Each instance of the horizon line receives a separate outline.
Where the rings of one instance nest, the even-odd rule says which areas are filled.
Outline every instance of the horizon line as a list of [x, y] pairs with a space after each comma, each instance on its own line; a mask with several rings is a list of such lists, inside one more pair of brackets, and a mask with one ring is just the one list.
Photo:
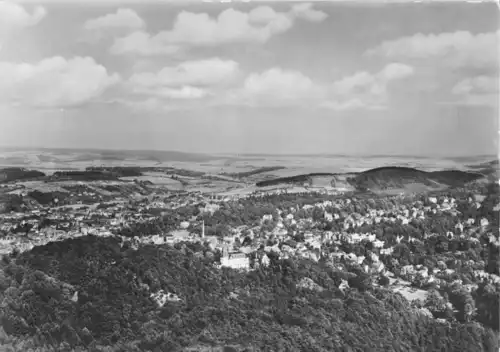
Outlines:
[[405, 157], [428, 158], [458, 158], [491, 157], [496, 159], [500, 159], [500, 154], [488, 154], [454, 155], [449, 155], [401, 154], [358, 154], [354, 153], [350, 154], [342, 153], [317, 152], [313, 153], [294, 153], [292, 152], [280, 153], [246, 152], [222, 152], [186, 151], [171, 149], [127, 149], [79, 147], [51, 147], [29, 146], [4, 146], [0, 145], [0, 150], [5, 149], [17, 150], [21, 151], [26, 150], [60, 150], [83, 151], [117, 152], [171, 152], [185, 154], [214, 156], [218, 155], [239, 156], [315, 156], [348, 157], [362, 157], [366, 156], [375, 157]]

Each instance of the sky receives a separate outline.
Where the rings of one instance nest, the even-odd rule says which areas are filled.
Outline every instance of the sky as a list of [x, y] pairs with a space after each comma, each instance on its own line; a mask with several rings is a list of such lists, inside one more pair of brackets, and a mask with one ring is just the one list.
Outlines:
[[382, 154], [442, 156], [498, 154], [499, 34], [498, 6], [494, 3], [389, 1], [385, 3], [324, 1], [226, 2], [119, 1], [115, 0], [70, 2], [0, 1], [0, 146], [167, 150], [215, 153]]

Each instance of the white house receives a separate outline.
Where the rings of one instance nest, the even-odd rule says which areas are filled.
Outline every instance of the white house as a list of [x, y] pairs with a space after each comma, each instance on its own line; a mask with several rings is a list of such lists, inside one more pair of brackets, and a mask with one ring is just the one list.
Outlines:
[[250, 261], [246, 254], [239, 252], [228, 252], [226, 248], [223, 250], [223, 254], [220, 261], [222, 267], [229, 267], [235, 269], [240, 269], [247, 270], [250, 266]]
[[264, 215], [262, 218], [262, 222], [269, 221], [267, 220], [271, 221], [273, 220], [273, 216], [270, 214], [266, 214], [268, 215]]
[[270, 264], [270, 260], [268, 256], [265, 254], [264, 254], [261, 259], [261, 265], [264, 266], [268, 266]]

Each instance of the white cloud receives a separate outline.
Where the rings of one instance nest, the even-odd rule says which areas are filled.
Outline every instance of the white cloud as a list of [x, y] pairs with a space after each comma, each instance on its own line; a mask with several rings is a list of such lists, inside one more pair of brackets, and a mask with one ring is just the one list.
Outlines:
[[301, 4], [297, 4], [292, 7], [292, 13], [294, 13], [298, 18], [302, 18], [312, 22], [320, 22], [326, 19], [328, 16], [325, 12], [313, 9], [311, 3], [299, 3]]
[[446, 65], [450, 65], [456, 68], [468, 67], [477, 68], [489, 68], [498, 66], [499, 53], [499, 32], [494, 32], [474, 34], [467, 31], [456, 31], [458, 32], [425, 35], [420, 33], [413, 36], [404, 37], [394, 40], [387, 41], [375, 48], [371, 49], [366, 52], [367, 55], [381, 55], [389, 58], [398, 59], [406, 58], [411, 59], [420, 59], [427, 60], [433, 58], [439, 59]]
[[172, 88], [168, 87], [161, 87], [156, 89], [144, 87], [140, 88], [137, 88], [135, 92], [144, 95], [151, 97], [155, 97], [159, 99], [179, 99], [183, 100], [192, 99], [199, 99], [207, 97], [209, 93], [206, 89], [190, 86], [183, 86], [181, 87]]
[[138, 73], [131, 76], [128, 82], [129, 87], [133, 93], [161, 98], [172, 99], [199, 99], [204, 98], [210, 95], [209, 89], [228, 83], [237, 75], [239, 70], [238, 65], [235, 61], [212, 58], [198, 61], [186, 61], [174, 67], [165, 67], [158, 72], [153, 73], [149, 72]]
[[187, 85], [194, 86], [198, 85], [203, 86], [218, 84], [228, 80], [234, 77], [238, 71], [238, 65], [235, 61], [229, 60], [224, 60], [217, 58], [194, 61], [186, 61], [174, 67], [165, 67], [157, 73], [142, 73], [134, 74], [129, 80], [132, 84], [143, 87], [172, 86], [182, 86]]
[[5, 1], [0, 1], [0, 50], [3, 41], [15, 31], [28, 27], [35, 26], [46, 16], [47, 12], [45, 8], [39, 5], [34, 7], [31, 13], [26, 10], [22, 5], [16, 3]]
[[465, 79], [459, 82], [453, 87], [452, 92], [454, 94], [460, 95], [475, 94], [489, 94], [498, 93], [498, 88], [499, 82], [498, 77], [482, 76], [477, 76], [477, 77]]
[[375, 74], [364, 71], [357, 72], [334, 82], [329, 89], [329, 95], [330, 99], [323, 103], [322, 107], [339, 110], [343, 110], [357, 108], [374, 108], [378, 109], [382, 108], [387, 104], [388, 96], [388, 89], [391, 82], [409, 77], [414, 74], [414, 69], [410, 66], [398, 63], [391, 63]]
[[114, 13], [105, 15], [101, 17], [96, 18], [87, 20], [84, 25], [84, 28], [88, 30], [102, 30], [119, 28], [138, 29], [145, 27], [145, 23], [141, 17], [134, 11], [130, 9], [119, 9]]
[[124, 54], [133, 53], [146, 56], [157, 55], [170, 55], [178, 53], [181, 49], [176, 45], [168, 44], [164, 39], [162, 33], [152, 36], [146, 32], [142, 31], [137, 31], [124, 37], [116, 39], [110, 49], [110, 53], [117, 55]]
[[227, 100], [228, 103], [250, 105], [300, 105], [315, 100], [320, 100], [323, 90], [318, 86], [308, 77], [297, 71], [285, 70], [278, 68], [273, 68], [261, 73], [251, 73], [245, 80], [241, 89], [235, 90], [228, 93]]
[[[207, 106], [229, 105], [250, 106], [292, 106], [317, 107], [336, 110], [365, 109], [384, 109], [388, 102], [389, 88], [392, 82], [411, 76], [414, 72], [412, 67], [398, 63], [389, 64], [375, 74], [367, 72], [358, 72], [331, 83], [317, 82], [300, 72], [277, 67], [261, 72], [250, 73], [238, 88], [224, 83], [233, 83], [239, 75], [238, 63], [217, 59], [184, 62], [176, 67], [167, 67], [156, 73], [142, 73], [133, 75], [129, 80], [130, 89], [135, 94], [147, 96], [155, 100], [148, 99], [148, 103], [142, 102], [134, 105], [149, 107], [167, 106], [170, 110], [177, 106], [172, 100], [180, 100], [193, 99]], [[160, 102], [168, 98], [170, 103]], [[210, 98], [201, 102], [200, 98]]]
[[359, 109], [370, 109], [374, 110], [379, 109], [383, 109], [383, 106], [375, 105], [368, 105], [364, 102], [358, 98], [348, 99], [350, 100], [340, 101], [334, 101], [334, 100], [322, 102], [319, 107], [322, 108], [334, 110], [339, 111], [343, 111]]
[[52, 57], [41, 61], [35, 64], [21, 63], [0, 62], [0, 102], [37, 107], [57, 107], [78, 105], [89, 101], [100, 96], [109, 87], [117, 83], [120, 79], [117, 74], [110, 75], [104, 67], [96, 63], [92, 57], [76, 57], [68, 60], [62, 57]]
[[31, 14], [22, 6], [18, 4], [12, 2], [4, 1], [0, 1], [0, 29], [19, 28], [33, 26], [37, 24], [46, 16], [47, 12], [45, 8], [41, 6], [35, 6]]
[[171, 110], [169, 106], [165, 100], [155, 97], [149, 97], [149, 98], [141, 100], [121, 99], [123, 98], [113, 100], [112, 103], [118, 104], [124, 106], [128, 109], [138, 112], [142, 112], [146, 111], [151, 112], [156, 112], [160, 111], [163, 112]]
[[311, 90], [314, 85], [310, 78], [297, 71], [288, 71], [277, 68], [273, 68], [262, 73], [256, 73], [252, 74], [245, 80], [244, 89], [249, 93], [253, 95], [278, 95], [285, 98], [294, 98]]
[[483, 75], [471, 78], [467, 78], [460, 81], [452, 88], [452, 94], [459, 99], [455, 101], [456, 104], [473, 105], [483, 105], [498, 106], [499, 94], [499, 81], [498, 77], [485, 76]]
[[405, 78], [409, 76], [413, 75], [414, 71], [413, 67], [404, 64], [398, 63], [390, 63], [383, 68], [379, 73], [380, 77], [387, 81]]
[[311, 78], [298, 71], [286, 70], [279, 68], [273, 68], [260, 73], [253, 73], [247, 76], [241, 88], [229, 91], [222, 99], [216, 99], [216, 104], [231, 104], [251, 106], [294, 106], [317, 107], [338, 110], [346, 110], [359, 108], [370, 109], [380, 109], [386, 107], [388, 100], [389, 88], [392, 82], [411, 76], [414, 72], [412, 67], [398, 63], [393, 63], [386, 66], [377, 73], [373, 74], [368, 72], [360, 71], [331, 83], [313, 81]]
[[130, 53], [134, 52], [144, 55], [152, 55], [170, 53], [177, 47], [185, 45], [198, 46], [211, 46], [229, 43], [244, 42], [256, 42], [263, 43], [268, 41], [273, 36], [285, 32], [291, 28], [297, 18], [317, 22], [323, 20], [327, 15], [320, 11], [313, 10], [311, 6], [306, 4], [306, 6], [294, 7], [290, 12], [277, 12], [268, 6], [259, 6], [247, 13], [232, 9], [223, 10], [217, 17], [212, 17], [205, 13], [195, 13], [183, 11], [178, 14], [171, 30], [162, 31], [154, 35], [143, 32], [136, 32], [124, 37], [117, 39], [111, 51], [116, 54]]

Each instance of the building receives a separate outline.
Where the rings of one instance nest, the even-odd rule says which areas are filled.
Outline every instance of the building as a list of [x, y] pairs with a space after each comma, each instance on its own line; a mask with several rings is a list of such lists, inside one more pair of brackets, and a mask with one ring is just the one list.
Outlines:
[[222, 256], [220, 260], [222, 267], [229, 267], [235, 269], [239, 269], [248, 270], [250, 266], [250, 261], [246, 254], [239, 252], [229, 252], [227, 248], [228, 247], [224, 247], [222, 252]]

